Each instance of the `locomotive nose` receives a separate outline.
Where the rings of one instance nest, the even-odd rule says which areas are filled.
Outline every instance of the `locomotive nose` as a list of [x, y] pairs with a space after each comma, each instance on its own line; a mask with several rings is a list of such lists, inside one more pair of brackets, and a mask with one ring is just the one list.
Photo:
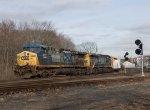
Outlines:
[[38, 59], [36, 54], [31, 52], [25, 51], [22, 52], [18, 54], [17, 55], [17, 65], [21, 66], [30, 65], [38, 65]]

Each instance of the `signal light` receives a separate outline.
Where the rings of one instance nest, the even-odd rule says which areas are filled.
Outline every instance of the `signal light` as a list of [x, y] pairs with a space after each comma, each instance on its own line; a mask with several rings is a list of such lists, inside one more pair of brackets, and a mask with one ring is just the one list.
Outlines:
[[136, 46], [137, 45], [141, 44], [141, 42], [138, 38], [135, 42]]
[[138, 56], [139, 55], [141, 54], [141, 49], [136, 49], [135, 52]]
[[127, 61], [130, 59], [126, 56], [130, 54], [127, 52], [126, 52], [124, 56], [126, 62]]
[[135, 50], [135, 53], [138, 55], [143, 55], [143, 44], [142, 43], [138, 38], [135, 42], [135, 43], [138, 47], [139, 48]]

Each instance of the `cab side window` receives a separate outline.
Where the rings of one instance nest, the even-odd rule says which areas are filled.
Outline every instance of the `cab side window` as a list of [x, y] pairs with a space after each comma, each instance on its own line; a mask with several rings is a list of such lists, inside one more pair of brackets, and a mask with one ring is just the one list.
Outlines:
[[47, 49], [42, 47], [41, 49], [42, 53], [45, 53], [43, 54], [47, 53]]

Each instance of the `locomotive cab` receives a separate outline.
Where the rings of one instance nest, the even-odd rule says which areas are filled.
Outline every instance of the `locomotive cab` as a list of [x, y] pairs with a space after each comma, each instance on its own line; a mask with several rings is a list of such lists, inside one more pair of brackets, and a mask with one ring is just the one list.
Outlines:
[[41, 65], [46, 65], [51, 63], [51, 56], [48, 51], [49, 51], [49, 47], [47, 46], [35, 44], [28, 44], [23, 47], [23, 52], [22, 52], [18, 54], [17, 55], [17, 64], [20, 66], [30, 65], [35, 66], [40, 64]]

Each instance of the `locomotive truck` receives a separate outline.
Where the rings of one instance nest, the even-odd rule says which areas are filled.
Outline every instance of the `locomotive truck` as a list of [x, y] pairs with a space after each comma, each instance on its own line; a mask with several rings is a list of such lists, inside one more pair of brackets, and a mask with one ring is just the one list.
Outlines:
[[[43, 77], [47, 77], [55, 75], [80, 75], [106, 73], [110, 73], [114, 71], [115, 69], [119, 69], [120, 67], [121, 66], [116, 67], [116, 62], [119, 59], [109, 56], [110, 55], [94, 54], [87, 52], [72, 51], [63, 49], [56, 50], [55, 48], [49, 47], [45, 45], [37, 44], [27, 44], [23, 46], [23, 50], [22, 52], [17, 54], [17, 63], [14, 71], [15, 75], [24, 78], [28, 78], [39, 77], [39, 78]], [[119, 64], [119, 63], [117, 64], [118, 66]]]

